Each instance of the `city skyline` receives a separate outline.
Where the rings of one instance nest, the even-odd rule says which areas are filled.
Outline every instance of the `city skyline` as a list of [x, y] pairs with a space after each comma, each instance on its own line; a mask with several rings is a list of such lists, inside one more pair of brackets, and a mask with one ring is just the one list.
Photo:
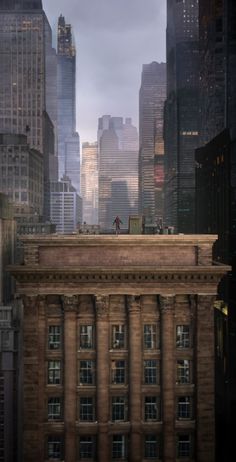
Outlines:
[[135, 126], [138, 126], [138, 93], [140, 85], [142, 65], [153, 61], [165, 62], [166, 0], [149, 0], [149, 9], [143, 0], [130, 0], [128, 6], [126, 1], [122, 0], [118, 3], [113, 1], [101, 0], [98, 5], [91, 4], [83, 0], [79, 4], [74, 0], [68, 0], [66, 4], [63, 0], [59, 0], [55, 3], [48, 0], [43, 0], [44, 9], [53, 30], [54, 44], [56, 48], [56, 37], [57, 19], [61, 13], [66, 16], [67, 22], [71, 24], [77, 50], [77, 129], [80, 134], [81, 142], [94, 142], [96, 139], [97, 119], [104, 114], [116, 114], [121, 117], [132, 117]]

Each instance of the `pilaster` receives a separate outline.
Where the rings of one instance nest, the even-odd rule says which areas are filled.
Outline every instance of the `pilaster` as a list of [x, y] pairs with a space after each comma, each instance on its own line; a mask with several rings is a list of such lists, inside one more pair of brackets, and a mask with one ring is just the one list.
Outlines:
[[129, 324], [129, 382], [130, 386], [129, 395], [130, 419], [131, 429], [130, 442], [131, 448], [136, 448], [136, 450], [131, 449], [131, 462], [140, 462], [142, 459], [141, 436], [141, 426], [142, 414], [141, 416], [142, 404], [141, 386], [142, 378], [142, 352], [141, 319], [141, 302], [139, 296], [127, 296]]
[[163, 441], [163, 460], [166, 462], [174, 462], [175, 460], [176, 449], [175, 444], [175, 374], [176, 368], [175, 361], [174, 340], [175, 336], [174, 327], [175, 297], [173, 296], [164, 296], [164, 295], [159, 298], [160, 302], [161, 316], [161, 368], [162, 374], [161, 387], [163, 431], [164, 440]]
[[96, 379], [97, 387], [97, 409], [98, 431], [98, 449], [97, 453], [98, 457], [98, 462], [104, 462], [110, 460], [108, 429], [109, 413], [109, 296], [98, 295], [95, 297], [96, 317], [96, 339], [97, 361], [97, 375]]
[[66, 295], [62, 297], [64, 316], [64, 413], [65, 435], [65, 461], [76, 462], [76, 430], [77, 408], [76, 392], [77, 388], [77, 363], [76, 332], [76, 322], [78, 302], [78, 296], [68, 296]]

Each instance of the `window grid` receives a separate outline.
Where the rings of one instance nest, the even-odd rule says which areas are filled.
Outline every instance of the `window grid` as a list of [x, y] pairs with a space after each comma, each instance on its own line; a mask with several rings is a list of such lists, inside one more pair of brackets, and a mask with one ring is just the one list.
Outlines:
[[48, 420], [60, 420], [62, 416], [61, 415], [61, 398], [59, 397], [50, 397], [52, 398], [48, 398]]
[[60, 349], [61, 347], [61, 326], [57, 326], [51, 325], [48, 329], [48, 348], [51, 349]]
[[180, 419], [191, 419], [192, 415], [192, 408], [191, 397], [189, 396], [180, 396], [182, 397], [178, 397], [177, 406], [177, 418]]
[[190, 360], [178, 360], [177, 363], [177, 383], [182, 384], [186, 384], [190, 383]]
[[176, 328], [176, 347], [179, 348], [190, 348], [190, 326], [188, 325], [178, 325]]
[[150, 459], [157, 458], [158, 456], [158, 445], [157, 436], [155, 435], [147, 435], [145, 436], [144, 447], [144, 454], [146, 459]]
[[160, 402], [158, 397], [156, 396], [146, 396], [144, 401], [145, 421], [158, 421], [160, 418], [160, 411], [159, 406]]
[[95, 420], [94, 405], [94, 401], [93, 397], [81, 397], [80, 400], [80, 420], [83, 421], [93, 421]]
[[94, 347], [94, 343], [93, 326], [91, 325], [81, 325], [80, 328], [80, 348], [83, 349], [93, 349]]
[[112, 369], [112, 383], [115, 384], [124, 384], [125, 382], [125, 361], [123, 360], [113, 360], [112, 363], [111, 367]]
[[113, 435], [112, 442], [112, 459], [125, 459], [125, 449], [126, 451], [125, 442], [125, 436], [123, 435]]
[[112, 397], [112, 421], [123, 421], [127, 420], [127, 408], [126, 397], [124, 396], [121, 396], [117, 397]]
[[61, 383], [61, 361], [49, 361], [48, 364], [48, 384], [52, 384], [56, 385]]
[[144, 363], [144, 383], [149, 385], [156, 384], [158, 383], [157, 368], [158, 361], [156, 360], [145, 360]]
[[95, 382], [95, 361], [93, 360], [81, 360], [80, 363], [80, 384], [93, 385]]
[[95, 450], [95, 440], [93, 436], [81, 436], [79, 440], [79, 449], [80, 459], [92, 459], [94, 458]]
[[59, 436], [49, 436], [48, 439], [48, 459], [53, 459], [62, 460], [63, 451], [62, 450], [62, 438]]
[[189, 434], [181, 434], [183, 435], [178, 435], [177, 440], [177, 456], [180, 458], [189, 458], [191, 455], [191, 438]]
[[144, 349], [156, 349], [157, 347], [157, 325], [155, 324], [145, 324], [144, 327]]
[[125, 326], [123, 325], [113, 325], [112, 328], [112, 348], [120, 349], [125, 348]]

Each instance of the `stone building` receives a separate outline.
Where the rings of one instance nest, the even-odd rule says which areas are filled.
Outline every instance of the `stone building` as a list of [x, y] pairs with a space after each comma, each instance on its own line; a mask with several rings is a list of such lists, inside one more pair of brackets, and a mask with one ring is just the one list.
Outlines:
[[10, 268], [17, 281], [17, 291], [24, 303], [23, 361], [24, 365], [23, 388], [23, 462], [44, 462], [52, 460], [109, 462], [114, 460], [136, 462], [152, 460], [167, 462], [184, 461], [214, 462], [214, 305], [219, 281], [230, 267], [212, 263], [212, 246], [217, 236], [174, 236], [108, 235], [88, 236], [75, 235], [71, 236], [24, 236], [24, 265]]

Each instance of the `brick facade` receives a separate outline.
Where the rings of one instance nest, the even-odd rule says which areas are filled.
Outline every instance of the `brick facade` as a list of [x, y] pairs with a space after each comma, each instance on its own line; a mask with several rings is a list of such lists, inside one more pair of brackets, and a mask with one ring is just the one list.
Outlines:
[[25, 265], [12, 267], [12, 271], [17, 281], [17, 289], [24, 302], [24, 375], [23, 462], [45, 462], [51, 460], [63, 460], [67, 462], [90, 460], [101, 462], [120, 460], [135, 462], [154, 460], [165, 462], [185, 461], [214, 462], [214, 351], [213, 306], [218, 283], [229, 267], [213, 264], [210, 255], [215, 236], [69, 236], [25, 237]]

